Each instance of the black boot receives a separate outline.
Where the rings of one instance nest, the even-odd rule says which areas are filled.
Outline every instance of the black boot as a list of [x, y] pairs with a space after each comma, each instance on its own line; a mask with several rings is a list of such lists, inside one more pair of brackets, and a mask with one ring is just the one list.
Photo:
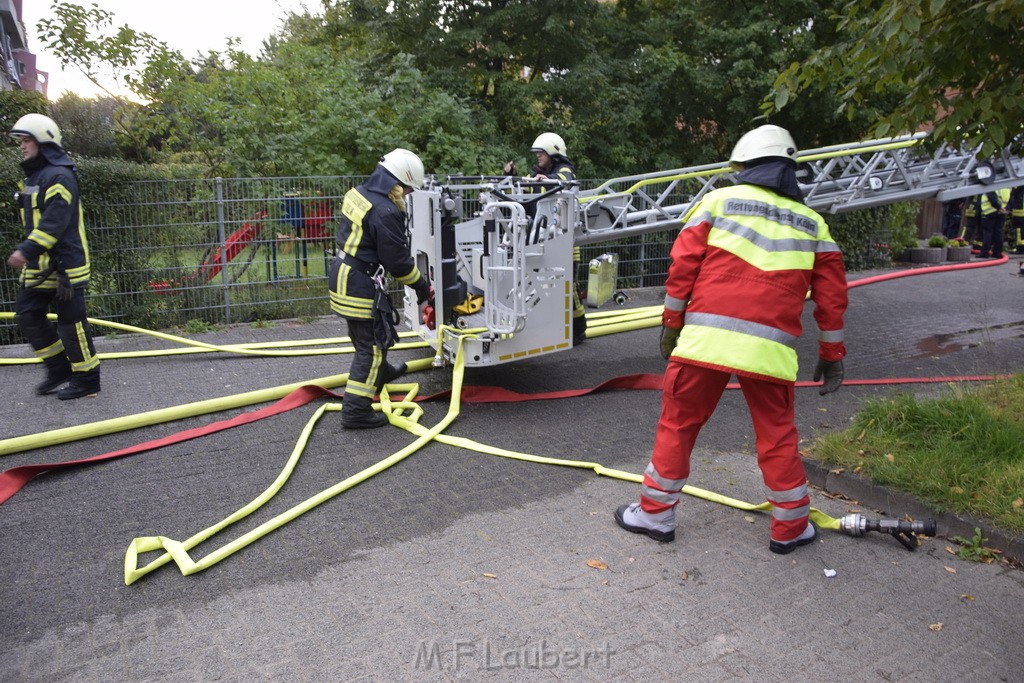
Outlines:
[[389, 363], [387, 364], [383, 373], [384, 380], [382, 384], [386, 384], [395, 380], [404, 375], [407, 371], [407, 364], [403, 362], [396, 366]]
[[346, 429], [372, 429], [388, 425], [388, 419], [384, 414], [373, 411], [369, 398], [347, 394], [343, 397], [342, 426]]
[[72, 377], [72, 371], [71, 364], [63, 354], [62, 354], [45, 359], [44, 363], [46, 368], [46, 376], [45, 380], [37, 385], [35, 390], [38, 395], [45, 395], [51, 393], [63, 384], [69, 381]]
[[573, 346], [578, 346], [584, 343], [586, 339], [587, 320], [585, 315], [581, 315], [573, 318]]
[[97, 394], [100, 390], [100, 377], [98, 369], [82, 373], [73, 373], [69, 384], [58, 392], [58, 398], [61, 400], [70, 400]]

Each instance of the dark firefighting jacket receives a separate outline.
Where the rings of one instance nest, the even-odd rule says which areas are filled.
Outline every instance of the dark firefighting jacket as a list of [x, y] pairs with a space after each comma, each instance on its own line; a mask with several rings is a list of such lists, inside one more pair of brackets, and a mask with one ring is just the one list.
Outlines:
[[380, 265], [400, 283], [417, 289], [419, 300], [426, 299], [429, 284], [416, 265], [411, 255], [406, 222], [406, 214], [387, 196], [398, 182], [385, 168], [378, 166], [365, 182], [347, 192], [343, 200], [342, 215], [336, 239], [339, 249], [340, 266], [329, 283], [332, 310], [341, 316], [360, 319], [372, 319], [376, 287], [372, 276]]
[[90, 261], [76, 168], [64, 150], [51, 143], [43, 143], [37, 157], [21, 162], [27, 176], [19, 185], [17, 200], [20, 215], [25, 231], [25, 239], [17, 246], [28, 262], [21, 275], [23, 284], [49, 289], [56, 289], [58, 273], [65, 274], [72, 286], [85, 286], [90, 279]]

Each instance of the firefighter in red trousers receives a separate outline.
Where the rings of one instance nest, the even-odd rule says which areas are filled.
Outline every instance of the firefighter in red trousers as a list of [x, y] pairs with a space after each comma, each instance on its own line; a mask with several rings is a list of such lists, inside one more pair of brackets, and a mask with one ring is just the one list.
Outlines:
[[820, 394], [836, 391], [843, 381], [843, 318], [847, 303], [847, 287], [841, 253], [822, 217], [805, 205], [796, 178], [796, 147], [789, 132], [767, 124], [745, 134], [737, 144], [730, 159], [741, 184], [708, 193], [684, 218], [684, 225], [671, 250], [660, 351], [669, 361], [664, 380], [662, 406], [651, 462], [646, 468], [639, 502], [620, 506], [615, 512], [616, 522], [625, 529], [666, 543], [675, 539], [675, 509], [690, 472], [690, 455], [700, 430], [712, 415], [732, 375], [736, 374], [753, 420], [758, 460], [772, 508], [769, 550], [782, 555], [814, 541], [817, 531], [809, 519], [810, 502], [805, 472], [799, 453], [794, 410], [794, 387], [798, 366], [795, 344], [801, 333], [801, 316], [808, 289], [816, 306], [814, 316], [819, 328], [819, 358], [813, 380], [824, 379]]

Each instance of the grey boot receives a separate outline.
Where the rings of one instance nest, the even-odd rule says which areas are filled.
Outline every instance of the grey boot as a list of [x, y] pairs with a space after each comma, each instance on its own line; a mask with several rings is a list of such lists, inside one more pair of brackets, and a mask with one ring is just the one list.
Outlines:
[[622, 528], [634, 533], [644, 534], [659, 542], [669, 542], [674, 541], [676, 524], [675, 519], [675, 506], [659, 513], [648, 513], [642, 510], [640, 503], [633, 503], [619, 506], [616, 510], [614, 515], [616, 523]]

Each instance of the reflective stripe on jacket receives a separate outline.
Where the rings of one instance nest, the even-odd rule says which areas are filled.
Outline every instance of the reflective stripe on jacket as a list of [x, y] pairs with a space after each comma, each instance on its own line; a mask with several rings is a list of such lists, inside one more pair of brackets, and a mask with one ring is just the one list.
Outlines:
[[841, 253], [822, 217], [801, 203], [755, 185], [741, 185], [713, 191], [704, 197], [684, 219], [684, 226], [673, 245], [666, 289], [666, 314], [685, 310], [684, 325], [673, 355], [687, 362], [782, 383], [794, 383], [797, 373], [796, 341], [802, 333], [801, 315], [808, 289], [816, 305], [815, 318], [820, 330], [819, 354], [828, 361], [840, 360], [847, 353], [843, 341], [843, 317], [847, 304], [847, 288]]
[[1019, 218], [1024, 217], [1024, 186], [1018, 186], [1011, 191], [1009, 202], [1008, 201], [1011, 215], [1015, 218]]
[[998, 211], [1006, 207], [1009, 202], [1011, 190], [1008, 188], [992, 191], [981, 196], [981, 211], [982, 215], [989, 215]]
[[558, 180], [564, 182], [575, 180], [576, 176], [574, 163], [563, 155], [551, 155], [552, 162], [551, 169], [546, 171], [535, 165], [531, 171], [531, 177], [538, 175], [543, 175], [552, 180]]
[[77, 178], [69, 158], [60, 149], [50, 155], [61, 163], [51, 164], [41, 150], [39, 156], [22, 164], [29, 171], [25, 180], [19, 184], [18, 207], [26, 238], [17, 246], [28, 262], [21, 274], [21, 283], [30, 283], [42, 289], [55, 289], [57, 284], [57, 271], [65, 272], [72, 285], [86, 285], [90, 278], [90, 259]]
[[[423, 278], [412, 257], [405, 223], [406, 215], [387, 195], [399, 182], [379, 165], [363, 184], [348, 191], [343, 199], [342, 214], [336, 240], [341, 252], [374, 268], [380, 265], [401, 284], [414, 286]], [[345, 317], [361, 319], [372, 319], [375, 285], [370, 276], [341, 262], [331, 276], [329, 283], [332, 311]]]

